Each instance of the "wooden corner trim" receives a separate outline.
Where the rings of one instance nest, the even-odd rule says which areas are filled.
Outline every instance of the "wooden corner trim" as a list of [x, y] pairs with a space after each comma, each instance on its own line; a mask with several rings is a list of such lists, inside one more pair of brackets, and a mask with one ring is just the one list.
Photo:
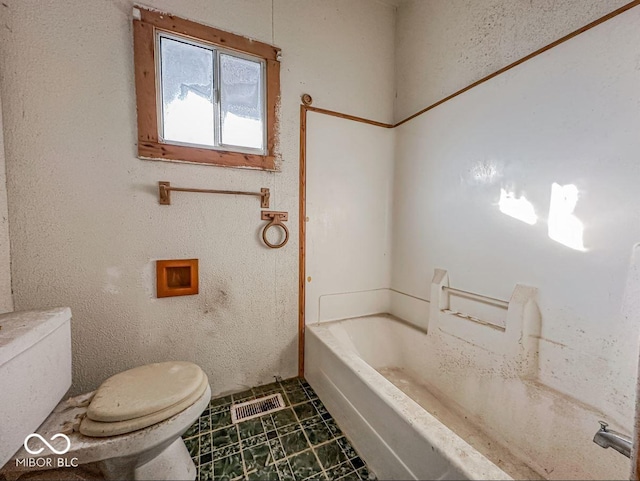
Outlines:
[[298, 376], [304, 378], [305, 330], [306, 324], [305, 313], [306, 284], [306, 177], [306, 123], [307, 109], [305, 105], [300, 105], [300, 141], [299, 174], [299, 284], [298, 311]]

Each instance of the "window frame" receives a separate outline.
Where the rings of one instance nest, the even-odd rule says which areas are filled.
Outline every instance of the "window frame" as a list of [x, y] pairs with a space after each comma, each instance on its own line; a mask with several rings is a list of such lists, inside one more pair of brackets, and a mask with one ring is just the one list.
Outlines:
[[[277, 110], [280, 99], [280, 49], [273, 46], [168, 14], [136, 6], [134, 10], [133, 28], [134, 32], [134, 54], [138, 134], [138, 154], [139, 158], [268, 170], [276, 170], [275, 159], [277, 124]], [[224, 145], [213, 147], [162, 140], [160, 134], [161, 105], [159, 101], [159, 33], [195, 44], [203, 44], [224, 53], [264, 61], [265, 125], [264, 154], [258, 153], [253, 149]]]

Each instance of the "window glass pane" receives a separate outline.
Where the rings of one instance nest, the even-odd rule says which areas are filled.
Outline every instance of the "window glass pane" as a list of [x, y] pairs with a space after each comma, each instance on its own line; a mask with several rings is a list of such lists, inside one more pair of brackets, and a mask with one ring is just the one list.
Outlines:
[[163, 124], [162, 131], [164, 140], [214, 146], [213, 62], [213, 51], [208, 49], [167, 38], [161, 36], [161, 83]]
[[264, 134], [263, 78], [261, 63], [221, 53], [220, 57], [221, 97], [221, 140], [223, 144], [262, 149]]

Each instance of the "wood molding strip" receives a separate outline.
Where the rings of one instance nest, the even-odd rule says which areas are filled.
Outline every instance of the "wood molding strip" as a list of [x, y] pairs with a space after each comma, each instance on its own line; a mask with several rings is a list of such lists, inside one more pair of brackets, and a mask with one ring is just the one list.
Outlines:
[[300, 149], [299, 172], [299, 286], [298, 333], [298, 377], [304, 378], [305, 325], [305, 321], [306, 267], [306, 114], [308, 107], [304, 105], [300, 105]]
[[315, 112], [327, 115], [345, 119], [368, 124], [380, 127], [387, 128], [392, 128], [395, 126], [393, 124], [389, 124], [368, 119], [347, 114], [335, 111], [320, 108], [309, 106], [302, 105], [303, 108], [309, 111]]
[[639, 5], [640, 5], [640, 0], [635, 0], [586, 25], [545, 46], [522, 58], [508, 65], [454, 93], [421, 110], [397, 123], [392, 127], [397, 127], [421, 115], [446, 102], [493, 78], [555, 47], [595, 27]]

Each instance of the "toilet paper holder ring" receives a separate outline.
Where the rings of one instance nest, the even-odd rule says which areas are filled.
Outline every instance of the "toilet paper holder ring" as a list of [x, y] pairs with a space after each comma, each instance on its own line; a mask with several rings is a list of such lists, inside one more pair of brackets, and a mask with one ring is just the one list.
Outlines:
[[[262, 230], [262, 238], [264, 243], [269, 247], [275, 249], [283, 247], [289, 241], [289, 230], [283, 222], [288, 220], [288, 212], [276, 211], [261, 211], [261, 220], [271, 220]], [[279, 244], [272, 244], [267, 238], [267, 231], [273, 226], [278, 226], [283, 229], [285, 236], [284, 240]]]

